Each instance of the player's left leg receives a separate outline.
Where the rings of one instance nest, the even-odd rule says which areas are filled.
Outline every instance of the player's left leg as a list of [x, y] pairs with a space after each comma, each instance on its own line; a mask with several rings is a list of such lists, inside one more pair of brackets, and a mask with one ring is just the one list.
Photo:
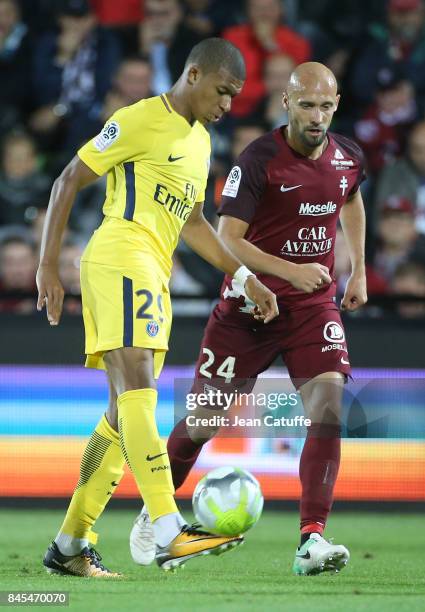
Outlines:
[[341, 569], [349, 559], [349, 553], [345, 547], [336, 547], [326, 542], [322, 536], [332, 504], [334, 487], [339, 469], [341, 440], [340, 415], [343, 389], [346, 376], [351, 373], [344, 331], [338, 310], [333, 301], [292, 312], [288, 318], [288, 329], [283, 342], [284, 358], [293, 382], [300, 392], [306, 414], [311, 420], [300, 461], [299, 471], [302, 488], [300, 504], [301, 522], [301, 539], [294, 563], [294, 572], [298, 574], [308, 574]]
[[345, 377], [339, 372], [326, 372], [314, 378], [300, 387], [300, 392], [306, 414], [311, 421], [300, 460], [299, 472], [302, 488], [300, 510], [301, 543], [296, 553], [293, 569], [294, 573], [303, 575], [320, 573], [324, 571], [338, 571], [346, 565], [349, 559], [349, 551], [343, 546], [330, 544], [322, 536], [332, 505], [334, 488], [339, 469], [340, 459], [341, 434], [340, 417], [342, 393]]

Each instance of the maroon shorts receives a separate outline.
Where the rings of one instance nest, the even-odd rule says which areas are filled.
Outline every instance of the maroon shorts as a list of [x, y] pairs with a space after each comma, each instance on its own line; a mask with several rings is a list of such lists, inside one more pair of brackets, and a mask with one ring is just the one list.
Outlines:
[[214, 378], [214, 388], [220, 380], [226, 383], [250, 379], [254, 381], [260, 373], [266, 370], [278, 356], [282, 357], [294, 385], [297, 389], [304, 383], [318, 375], [327, 372], [340, 372], [349, 376], [351, 371], [345, 338], [345, 334], [338, 309], [334, 302], [328, 302], [294, 310], [280, 312], [279, 317], [266, 325], [257, 322], [250, 314], [241, 313], [236, 310], [229, 312], [228, 305], [220, 302], [215, 308], [210, 317], [205, 331], [196, 368], [194, 389], [199, 391], [202, 384]]

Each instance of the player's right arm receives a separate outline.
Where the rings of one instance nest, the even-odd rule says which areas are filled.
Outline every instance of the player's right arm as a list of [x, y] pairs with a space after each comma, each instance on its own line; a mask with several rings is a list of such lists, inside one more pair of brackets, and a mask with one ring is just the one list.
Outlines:
[[36, 279], [38, 290], [37, 310], [41, 310], [46, 305], [48, 322], [52, 325], [58, 325], [62, 309], [64, 293], [58, 274], [58, 261], [61, 243], [75, 197], [79, 190], [98, 179], [99, 175], [92, 171], [79, 157], [75, 156], [55, 181], [53, 185], [43, 230], [41, 245], [39, 266], [37, 272]]
[[247, 222], [237, 218], [222, 214], [219, 224], [218, 233], [226, 245], [242, 263], [252, 270], [276, 276], [289, 282], [293, 287], [306, 293], [312, 293], [326, 283], [332, 283], [328, 268], [318, 263], [296, 264], [279, 258], [263, 251], [248, 241], [244, 237], [249, 226]]
[[[151, 117], [146, 106], [142, 104], [137, 106], [127, 107], [118, 110], [105, 125], [97, 136], [85, 144], [56, 180], [53, 186], [43, 231], [39, 266], [36, 279], [39, 294], [37, 306], [39, 311], [46, 305], [48, 321], [52, 325], [58, 325], [61, 313], [64, 293], [58, 275], [58, 259], [62, 238], [76, 194], [80, 190], [108, 172], [113, 167], [128, 159], [147, 150], [151, 143], [150, 129]], [[137, 136], [143, 133], [143, 139]]]

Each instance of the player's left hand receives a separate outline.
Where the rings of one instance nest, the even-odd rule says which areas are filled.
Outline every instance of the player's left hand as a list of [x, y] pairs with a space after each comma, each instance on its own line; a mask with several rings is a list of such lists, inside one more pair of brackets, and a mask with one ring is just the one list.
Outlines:
[[346, 285], [345, 291], [341, 303], [341, 310], [354, 311], [364, 305], [367, 301], [367, 293], [366, 276], [364, 272], [356, 274], [354, 272], [350, 277]]
[[55, 266], [39, 265], [36, 277], [36, 281], [38, 292], [37, 310], [41, 311], [44, 306], [46, 306], [47, 318], [51, 326], [55, 326], [59, 324], [63, 306], [64, 295], [64, 291]]
[[276, 317], [279, 313], [275, 294], [262, 283], [258, 280], [256, 276], [253, 275], [248, 277], [245, 283], [245, 290], [246, 294], [256, 305], [252, 312], [253, 315], [256, 320], [261, 320], [267, 323]]

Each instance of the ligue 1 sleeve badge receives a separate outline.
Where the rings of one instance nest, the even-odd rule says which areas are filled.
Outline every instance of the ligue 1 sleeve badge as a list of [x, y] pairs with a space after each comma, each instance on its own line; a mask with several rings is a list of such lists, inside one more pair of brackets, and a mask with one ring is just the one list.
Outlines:
[[158, 334], [159, 330], [159, 326], [157, 322], [155, 321], [149, 321], [146, 325], [146, 329], [147, 333], [150, 337], [154, 337]]

